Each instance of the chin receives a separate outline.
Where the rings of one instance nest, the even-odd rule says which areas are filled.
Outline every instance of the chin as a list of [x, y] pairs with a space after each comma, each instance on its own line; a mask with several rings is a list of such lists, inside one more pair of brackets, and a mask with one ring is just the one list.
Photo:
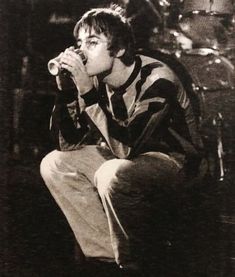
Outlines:
[[91, 77], [92, 77], [98, 74], [96, 71], [88, 68], [86, 68], [86, 71], [90, 78]]

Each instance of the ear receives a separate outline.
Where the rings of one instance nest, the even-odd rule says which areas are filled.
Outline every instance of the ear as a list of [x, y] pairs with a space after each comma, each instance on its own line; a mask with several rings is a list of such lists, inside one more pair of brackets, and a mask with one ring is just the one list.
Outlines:
[[124, 54], [126, 50], [124, 49], [119, 49], [121, 50], [117, 51], [116, 56], [118, 58], [122, 57]]

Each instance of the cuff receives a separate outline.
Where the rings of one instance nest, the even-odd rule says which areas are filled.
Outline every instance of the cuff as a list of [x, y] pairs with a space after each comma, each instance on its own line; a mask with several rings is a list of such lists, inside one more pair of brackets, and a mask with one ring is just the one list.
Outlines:
[[98, 96], [97, 92], [95, 88], [92, 88], [91, 90], [86, 93], [82, 95], [81, 96], [85, 103], [85, 104], [87, 107], [97, 103], [98, 101]]
[[70, 104], [71, 103], [77, 99], [77, 95], [78, 93], [77, 89], [73, 88], [71, 89], [60, 91], [58, 91], [57, 96], [57, 101], [60, 103], [66, 104]]

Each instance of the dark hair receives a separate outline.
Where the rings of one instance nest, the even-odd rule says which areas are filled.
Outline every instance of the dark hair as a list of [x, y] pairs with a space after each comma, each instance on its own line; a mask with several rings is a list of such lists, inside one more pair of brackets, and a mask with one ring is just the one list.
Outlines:
[[107, 37], [109, 41], [108, 46], [108, 50], [110, 51], [110, 55], [114, 55], [121, 49], [125, 49], [125, 52], [121, 58], [120, 56], [121, 61], [126, 65], [131, 65], [134, 60], [134, 52], [135, 54], [133, 33], [130, 25], [124, 15], [125, 13], [121, 7], [117, 5], [112, 5], [108, 8], [98, 8], [92, 9], [84, 14], [80, 20], [75, 25], [73, 33], [75, 38], [77, 38], [80, 28], [84, 28], [90, 31], [93, 29], [98, 34], [102, 33]]

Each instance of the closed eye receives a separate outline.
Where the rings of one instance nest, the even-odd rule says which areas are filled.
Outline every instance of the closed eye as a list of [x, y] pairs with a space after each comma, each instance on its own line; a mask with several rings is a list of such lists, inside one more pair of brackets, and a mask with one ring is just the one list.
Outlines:
[[89, 39], [91, 40], [87, 40], [86, 43], [87, 47], [94, 46], [98, 45], [99, 41], [96, 39]]

